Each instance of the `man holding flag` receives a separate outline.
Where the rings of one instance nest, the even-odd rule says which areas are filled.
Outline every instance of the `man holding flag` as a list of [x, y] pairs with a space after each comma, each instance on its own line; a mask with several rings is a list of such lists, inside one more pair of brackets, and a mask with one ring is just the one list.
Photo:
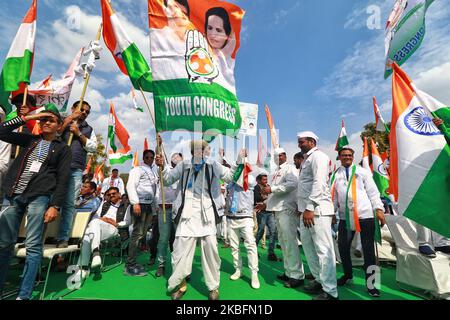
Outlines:
[[[339, 158], [341, 162], [341, 167], [336, 170], [333, 174], [330, 181], [334, 206], [339, 214], [338, 245], [339, 251], [343, 266], [344, 274], [337, 282], [338, 287], [351, 282], [353, 277], [352, 270], [352, 264], [350, 252], [351, 244], [356, 231], [361, 234], [361, 240], [364, 257], [364, 267], [366, 275], [366, 281], [371, 275], [369, 267], [376, 265], [374, 245], [375, 225], [378, 221], [374, 219], [374, 210], [376, 210], [377, 219], [381, 222], [381, 226], [385, 225], [384, 214], [384, 206], [380, 198], [380, 194], [370, 172], [362, 167], [353, 164], [354, 154], [354, 150], [348, 147], [344, 147], [339, 152]], [[380, 297], [379, 290], [369, 283], [366, 283], [369, 294], [374, 297]]]

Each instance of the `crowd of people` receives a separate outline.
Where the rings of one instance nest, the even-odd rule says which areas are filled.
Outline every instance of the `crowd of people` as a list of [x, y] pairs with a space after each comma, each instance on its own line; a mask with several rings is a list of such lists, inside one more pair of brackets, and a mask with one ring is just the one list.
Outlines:
[[[234, 270], [229, 279], [238, 281], [244, 273], [240, 248], [242, 241], [247, 253], [252, 288], [260, 289], [258, 245], [264, 240], [268, 242], [267, 260], [282, 263], [285, 273], [277, 275], [287, 289], [301, 287], [318, 300], [339, 300], [338, 287], [352, 282], [351, 244], [356, 232], [360, 237], [368, 295], [380, 297], [379, 288], [370, 281], [376, 262], [374, 241], [376, 224], [385, 225], [385, 214], [392, 213], [393, 207], [388, 205], [388, 199], [382, 199], [370, 172], [354, 163], [354, 149], [343, 147], [338, 154], [341, 165], [334, 173], [329, 172], [329, 157], [317, 147], [319, 137], [309, 130], [297, 133], [299, 152], [293, 155], [293, 164], [289, 164], [287, 152], [282, 148], [274, 149], [274, 159], [278, 169], [273, 173], [261, 171], [255, 178], [250, 174], [243, 185], [237, 182], [236, 173], [247, 157], [247, 150], [241, 150], [236, 160], [228, 162], [223, 155], [217, 159], [212, 159], [210, 146], [204, 141], [190, 141], [191, 155], [174, 153], [167, 164], [162, 156], [151, 150], [143, 150], [143, 163], [130, 171], [126, 185], [115, 168], [99, 187], [88, 175], [83, 176], [88, 154], [96, 151], [97, 143], [94, 129], [86, 122], [92, 107], [85, 100], [78, 111], [78, 102], [73, 103], [71, 115], [63, 119], [56, 107], [50, 104], [37, 113], [33, 96], [27, 96], [26, 106], [22, 106], [23, 95], [14, 98], [18, 112], [16, 117], [0, 122], [0, 163], [2, 196], [9, 203], [0, 214], [0, 293], [4, 287], [22, 219], [26, 213], [28, 220], [25, 239], [26, 257], [18, 299], [30, 299], [42, 257], [44, 227], [60, 215], [60, 226], [55, 248], [64, 248], [71, 244], [70, 233], [76, 211], [90, 211], [92, 215], [82, 240], [78, 275], [81, 280], [103, 264], [100, 253], [102, 241], [117, 236], [129, 240], [124, 275], [138, 277], [147, 275], [145, 267], [137, 262], [142, 243], [151, 228], [150, 264], [157, 264], [156, 277], [164, 276], [169, 262], [173, 269], [168, 280], [168, 290], [175, 301], [187, 292], [196, 246], [200, 249], [203, 274], [210, 301], [219, 299], [221, 259], [218, 248], [218, 238], [224, 238], [224, 247], [230, 247]], [[418, 225], [419, 252], [433, 259], [436, 249], [450, 255], [450, 241]], [[337, 279], [333, 231], [337, 231], [338, 250], [345, 273]], [[40, 134], [32, 134], [29, 124], [39, 120]], [[310, 274], [305, 274], [299, 243], [309, 267]], [[282, 259], [274, 253], [278, 242], [281, 249]], [[160, 173], [164, 184], [161, 191]]]

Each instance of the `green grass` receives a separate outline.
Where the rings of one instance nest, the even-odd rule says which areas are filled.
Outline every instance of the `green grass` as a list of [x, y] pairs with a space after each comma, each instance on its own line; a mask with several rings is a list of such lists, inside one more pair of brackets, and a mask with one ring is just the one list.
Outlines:
[[[146, 277], [130, 277], [123, 274], [123, 264], [109, 271], [98, 274], [91, 274], [84, 284], [82, 288], [67, 295], [64, 299], [97, 299], [120, 300], [170, 300], [166, 290], [171, 270], [169, 265], [164, 276], [159, 278], [155, 276], [157, 265], [150, 266], [146, 264], [148, 260], [148, 253], [143, 253], [138, 257], [138, 262], [144, 265], [149, 273]], [[285, 288], [282, 282], [275, 277], [283, 272], [283, 262], [272, 262], [267, 260], [267, 251], [259, 248], [260, 257], [259, 262], [259, 273], [261, 288], [257, 290], [250, 287], [250, 270], [245, 266], [242, 278], [234, 282], [228, 278], [234, 271], [230, 249], [222, 248], [219, 243], [219, 253], [222, 261], [221, 266], [220, 299], [225, 300], [311, 300], [312, 296], [303, 292], [301, 288], [291, 289]], [[395, 280], [395, 266], [382, 265], [381, 282], [381, 298], [372, 298], [366, 293], [364, 275], [362, 268], [354, 268], [354, 279], [353, 284], [339, 288], [339, 299], [344, 300], [420, 300], [417, 297], [400, 290]], [[197, 248], [193, 264], [191, 280], [188, 284], [188, 290], [182, 300], [206, 300], [209, 292], [204, 283], [201, 265], [199, 248]], [[47, 290], [46, 299], [67, 292], [66, 283], [68, 275], [63, 272], [51, 272], [49, 284]], [[14, 267], [9, 278], [12, 286], [18, 285], [17, 281], [22, 265]], [[39, 284], [33, 293], [33, 298], [37, 299], [43, 286]], [[247, 266], [247, 261], [244, 247], [242, 247], [243, 265]], [[114, 263], [118, 258], [110, 256], [105, 263]], [[337, 264], [337, 277], [342, 275], [342, 266]], [[302, 254], [303, 263], [308, 273], [308, 269], [304, 255]], [[276, 254], [281, 257], [281, 250], [276, 249]]]

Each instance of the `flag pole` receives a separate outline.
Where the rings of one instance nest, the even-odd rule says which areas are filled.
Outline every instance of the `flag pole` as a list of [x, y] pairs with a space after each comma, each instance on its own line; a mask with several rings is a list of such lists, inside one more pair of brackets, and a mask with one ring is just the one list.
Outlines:
[[[25, 83], [25, 88], [24, 93], [22, 107], [26, 106], [26, 102], [28, 93], [28, 87]], [[20, 147], [19, 145], [18, 145], [17, 144], [15, 153], [15, 157], [16, 159], [19, 153]], [[21, 126], [18, 130], [19, 133], [22, 133], [23, 129], [23, 126]]]
[[[90, 73], [87, 73], [84, 83], [81, 96], [77, 107], [76, 110], [76, 111], [80, 111], [82, 106], [87, 89], [88, 84], [90, 79]], [[95, 40], [98, 41], [99, 41], [101, 36], [102, 30], [102, 23], [101, 21]], [[66, 143], [70, 146], [72, 142], [73, 138], [73, 133], [70, 133], [68, 142]]]
[[[142, 95], [146, 106], [150, 114], [150, 116], [152, 120], [153, 125], [155, 128], [156, 131], [156, 125], [154, 117], [152, 112], [151, 111], [149, 104], [146, 97], [140, 84], [138, 82], [139, 88], [139, 89]], [[161, 146], [164, 157], [167, 164], [170, 164], [170, 162], [169, 162], [163, 145], [161, 140]], [[157, 134], [158, 136], [158, 131]]]

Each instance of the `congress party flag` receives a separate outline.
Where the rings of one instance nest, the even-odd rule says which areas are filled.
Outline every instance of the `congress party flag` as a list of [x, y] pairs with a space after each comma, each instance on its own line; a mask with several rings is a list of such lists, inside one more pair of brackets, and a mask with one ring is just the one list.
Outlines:
[[391, 63], [395, 62], [400, 66], [418, 49], [422, 42], [425, 35], [425, 15], [428, 8], [434, 0], [397, 0], [387, 22], [385, 33], [385, 60], [386, 58], [384, 78], [391, 76], [392, 70]]
[[106, 45], [112, 54], [118, 66], [123, 74], [128, 75], [135, 89], [150, 92], [152, 91], [152, 73], [145, 59], [135, 44], [128, 35], [125, 30], [117, 15], [113, 10], [108, 0], [101, 0], [103, 28], [103, 38]]
[[[234, 70], [236, 55], [240, 45], [241, 22], [245, 12], [236, 5], [218, 0], [189, 0], [185, 1], [165, 0], [148, 0], [151, 61], [153, 76], [153, 96], [154, 100], [156, 128], [157, 132], [180, 130], [220, 133], [235, 137], [238, 133], [241, 126], [241, 116], [235, 87]], [[197, 128], [200, 121], [202, 128]]]
[[108, 156], [111, 165], [114, 164], [121, 164], [128, 160], [132, 159], [133, 155], [130, 147], [128, 143], [129, 135], [127, 131], [123, 125], [119, 121], [115, 112], [114, 106], [112, 102], [110, 102], [110, 109], [108, 129], [108, 136], [109, 144], [110, 148]]
[[35, 39], [36, 31], [37, 0], [33, 0], [33, 1], [19, 28], [6, 56], [0, 76], [0, 105], [3, 106], [5, 113], [8, 114], [12, 111], [12, 107], [8, 100], [10, 93], [19, 89], [21, 84], [29, 84], [31, 75], [34, 56]]
[[391, 156], [390, 163], [390, 190], [398, 203], [398, 209], [399, 213], [444, 236], [450, 237], [450, 217], [448, 206], [450, 199], [450, 147], [445, 138], [444, 133], [438, 129], [432, 121], [433, 115], [438, 117], [448, 124], [450, 119], [450, 108], [415, 87], [409, 78], [399, 66], [394, 63], [392, 80], [393, 106], [390, 139]]
[[387, 190], [389, 187], [389, 175], [375, 143], [371, 138], [371, 147], [373, 174], [373, 178], [378, 189], [382, 198], [390, 199]]

